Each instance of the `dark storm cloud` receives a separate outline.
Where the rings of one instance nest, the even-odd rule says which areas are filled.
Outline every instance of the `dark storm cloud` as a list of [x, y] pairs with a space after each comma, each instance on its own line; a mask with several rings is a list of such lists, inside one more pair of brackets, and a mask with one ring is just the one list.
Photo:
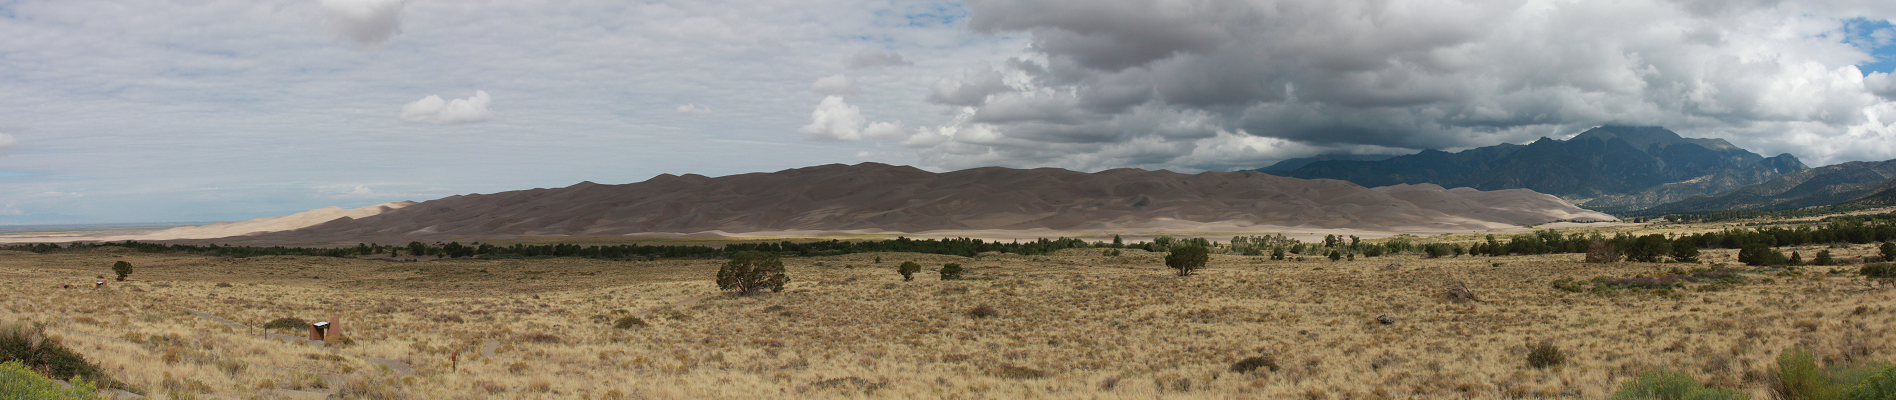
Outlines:
[[[1276, 159], [1327, 151], [1392, 152], [1481, 146], [1571, 134], [1598, 124], [1658, 124], [1701, 136], [1727, 136], [1744, 145], [1772, 142], [1763, 152], [1790, 150], [1792, 138], [1856, 137], [1868, 142], [1889, 140], [1892, 105], [1876, 95], [1890, 91], [1887, 76], [1858, 74], [1852, 65], [1867, 56], [1833, 34], [1842, 28], [1839, 13], [1890, 12], [1886, 10], [1829, 10], [1814, 6], [1791, 9], [1775, 2], [1635, 1], [1614, 3], [1284, 0], [1280, 1], [970, 0], [970, 30], [992, 34], [1029, 33], [1033, 42], [1020, 57], [939, 80], [928, 100], [961, 115], [954, 123], [919, 133], [907, 143], [946, 168], [984, 164], [1047, 165], [1086, 169], [1139, 166], [1221, 169], [1255, 167]], [[1820, 161], [1849, 153], [1804, 146], [1799, 156]]]

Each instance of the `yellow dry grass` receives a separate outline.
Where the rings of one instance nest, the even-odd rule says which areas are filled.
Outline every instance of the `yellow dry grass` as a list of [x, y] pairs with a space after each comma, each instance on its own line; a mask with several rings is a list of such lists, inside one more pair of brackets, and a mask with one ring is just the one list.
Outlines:
[[[899, 253], [784, 259], [793, 280], [785, 292], [752, 297], [715, 296], [673, 305], [718, 292], [712, 281], [720, 261], [470, 260], [403, 262], [305, 257], [224, 258], [98, 250], [41, 254], [3, 252], [1, 320], [36, 321], [117, 378], [157, 398], [272, 398], [327, 393], [368, 398], [1303, 398], [1605, 398], [1621, 381], [1652, 368], [1675, 369], [1765, 398], [1764, 372], [1783, 349], [1804, 348], [1833, 363], [1892, 360], [1896, 290], [1873, 289], [1853, 274], [1806, 266], [1804, 276], [1749, 275], [1755, 282], [1720, 291], [1629, 292], [1612, 297], [1555, 290], [1549, 281], [1656, 274], [1682, 264], [1581, 264], [1579, 254], [1421, 259], [1414, 256], [1302, 261], [1219, 255], [1197, 276], [1175, 277], [1157, 255], [1131, 249], [1114, 258], [1094, 249], [1045, 256], [990, 255], [975, 258]], [[276, 341], [185, 311], [187, 307], [254, 327], [289, 315], [313, 321], [338, 315], [353, 344], [322, 347]], [[1528, 348], [1549, 340], [1566, 353], [1569, 363], [1541, 370], [1527, 365]], [[120, 259], [138, 266], [130, 281], [95, 290], [89, 285]], [[1241, 374], [1229, 370], [1234, 361], [1269, 355], [1280, 367]], [[931, 270], [951, 261], [965, 265], [969, 281], [938, 281]], [[1457, 303], [1443, 296], [1452, 281], [1461, 281], [1482, 301]], [[893, 269], [904, 260], [927, 266], [914, 282], [903, 282]], [[1862, 245], [1832, 249], [1838, 259], [1851, 259], [1874, 251]], [[612, 321], [640, 315], [649, 326], [618, 331]], [[970, 318], [967, 311], [984, 304], [997, 310], [996, 318]], [[413, 366], [412, 375], [368, 361], [381, 358]], [[1729, 262], [1732, 250], [1707, 250], [1706, 262]], [[499, 346], [489, 358], [481, 353], [489, 340]]]

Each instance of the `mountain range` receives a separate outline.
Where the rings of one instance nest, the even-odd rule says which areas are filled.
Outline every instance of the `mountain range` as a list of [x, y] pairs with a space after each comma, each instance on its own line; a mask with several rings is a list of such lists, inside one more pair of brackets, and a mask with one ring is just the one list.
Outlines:
[[1703, 196], [1666, 204], [1643, 210], [1642, 214], [1689, 213], [1743, 210], [1776, 210], [1823, 206], [1844, 203], [1876, 206], [1889, 204], [1896, 189], [1896, 160], [1876, 162], [1850, 162], [1787, 173], [1762, 183], [1714, 196]]
[[1451, 153], [1435, 150], [1377, 160], [1353, 160], [1334, 156], [1309, 162], [1285, 172], [1283, 163], [1266, 168], [1274, 175], [1310, 179], [1339, 179], [1369, 187], [1429, 183], [1447, 187], [1468, 187], [1480, 190], [1525, 189], [1555, 195], [1590, 209], [1616, 212], [1642, 209], [1692, 197], [1721, 194], [1809, 168], [1789, 153], [1768, 158], [1715, 138], [1685, 138], [1663, 127], [1603, 126], [1588, 130], [1568, 140], [1542, 139], [1525, 145], [1503, 144]]
[[614, 185], [585, 182], [567, 187], [452, 196], [413, 204], [399, 203], [376, 207], [374, 215], [350, 215], [299, 228], [248, 234], [245, 239], [284, 242], [398, 242], [498, 236], [738, 233], [750, 232], [871, 233], [973, 230], [1162, 231], [1270, 232], [1294, 228], [1441, 231], [1480, 231], [1559, 221], [1612, 221], [1612, 216], [1581, 209], [1552, 196], [1521, 189], [1490, 191], [1422, 184], [1369, 188], [1343, 181], [1288, 178], [1253, 172], [1209, 172], [1194, 174], [1126, 169], [1086, 173], [1060, 169], [1014, 169], [994, 167], [935, 173], [910, 167], [865, 163], [854, 165], [824, 165], [773, 172], [714, 177], [664, 174], [642, 182]]

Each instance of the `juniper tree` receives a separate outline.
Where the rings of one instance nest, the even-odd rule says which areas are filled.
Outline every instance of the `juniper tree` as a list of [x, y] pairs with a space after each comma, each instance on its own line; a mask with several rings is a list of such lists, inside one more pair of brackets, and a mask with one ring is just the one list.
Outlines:
[[744, 251], [736, 254], [719, 269], [717, 283], [722, 290], [734, 290], [745, 296], [754, 295], [767, 288], [780, 293], [789, 280], [785, 274], [782, 262], [776, 255], [758, 251]]
[[1178, 276], [1190, 276], [1195, 270], [1203, 268], [1209, 261], [1209, 250], [1201, 246], [1185, 246], [1173, 249], [1164, 259], [1168, 267], [1173, 268]]

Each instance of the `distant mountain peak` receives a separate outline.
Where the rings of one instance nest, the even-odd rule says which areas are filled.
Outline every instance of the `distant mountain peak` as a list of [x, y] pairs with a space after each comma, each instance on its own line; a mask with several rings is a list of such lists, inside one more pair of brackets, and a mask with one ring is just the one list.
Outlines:
[[[1267, 171], [1277, 175], [1309, 179], [1339, 179], [1370, 187], [1404, 184], [1434, 183], [1446, 187], [1470, 187], [1481, 190], [1527, 189], [1582, 201], [1590, 207], [1597, 203], [1587, 200], [1614, 197], [1620, 198], [1596, 204], [1621, 209], [1636, 209], [1693, 195], [1709, 195], [1761, 182], [1781, 174], [1807, 168], [1788, 154], [1759, 165], [1766, 158], [1716, 138], [1686, 138], [1664, 127], [1609, 125], [1591, 128], [1566, 140], [1544, 137], [1525, 145], [1507, 143], [1451, 153], [1433, 149], [1379, 161], [1316, 161], [1291, 171]], [[1659, 192], [1626, 197], [1646, 190], [1716, 175], [1703, 184], [1673, 185]]]

